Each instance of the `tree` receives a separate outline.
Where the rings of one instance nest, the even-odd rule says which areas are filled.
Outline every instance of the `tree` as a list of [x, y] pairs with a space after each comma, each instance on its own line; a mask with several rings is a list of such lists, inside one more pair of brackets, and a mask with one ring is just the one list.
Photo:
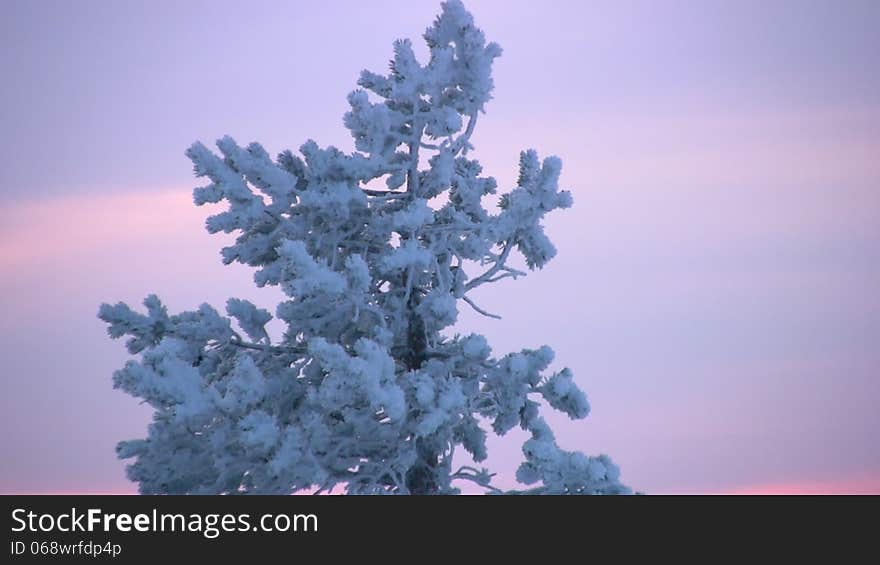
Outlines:
[[[211, 181], [193, 192], [196, 205], [226, 201], [229, 209], [206, 220], [208, 232], [238, 233], [234, 244], [221, 250], [224, 263], [239, 262], [256, 268], [255, 284], [280, 286], [287, 298], [274, 311], [287, 329], [274, 343], [265, 329], [273, 314], [245, 300], [229, 299], [225, 317], [208, 305], [172, 316], [154, 294], [145, 299], [146, 315], [124, 304], [102, 305], [99, 314], [112, 338], [128, 336], [127, 351], [139, 357], [114, 374], [114, 386], [149, 403], [156, 410], [147, 438], [119, 443], [118, 456], [134, 459], [127, 472], [143, 493], [288, 493], [305, 489], [324, 491], [341, 485], [350, 493], [458, 493], [457, 481], [470, 480], [495, 493], [489, 470], [465, 466], [453, 471], [453, 453], [459, 445], [478, 463], [486, 458], [486, 424], [498, 435], [519, 426], [530, 433], [516, 477], [534, 493], [626, 493], [617, 468], [607, 456], [590, 457], [560, 449], [539, 411], [539, 399], [574, 418], [585, 418], [590, 408], [568, 369], [547, 373], [554, 354], [548, 346], [494, 357], [482, 335], [446, 335], [463, 303], [488, 316], [469, 295], [481, 286], [526, 274], [507, 263], [514, 250], [523, 256], [529, 269], [542, 268], [556, 253], [541, 224], [546, 213], [572, 205], [571, 194], [558, 188], [561, 160], [526, 151], [520, 155], [518, 183], [488, 211], [483, 198], [496, 193], [496, 183], [469, 154], [471, 134], [493, 88], [490, 68], [502, 49], [485, 38], [459, 0], [448, 0], [424, 37], [431, 54], [426, 65], [419, 63], [408, 40], [395, 41], [389, 75], [363, 71], [343, 121], [356, 141], [353, 154], [307, 141], [296, 155], [286, 150], [274, 161], [257, 142], [241, 148], [230, 136], [217, 141], [220, 156], [197, 142], [186, 151], [198, 175]], [[375, 189], [375, 180], [384, 178], [385, 188]]]

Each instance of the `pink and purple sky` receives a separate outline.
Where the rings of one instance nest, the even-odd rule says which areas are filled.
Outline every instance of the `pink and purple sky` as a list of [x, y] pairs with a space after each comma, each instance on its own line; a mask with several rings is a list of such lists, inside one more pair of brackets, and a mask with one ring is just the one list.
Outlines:
[[[506, 49], [495, 65], [496, 93], [474, 136], [476, 155], [505, 188], [515, 180], [518, 151], [529, 146], [564, 159], [562, 182], [575, 195], [575, 207], [547, 218], [560, 255], [541, 272], [485, 292], [480, 305], [505, 317], [501, 322], [463, 313], [458, 327], [487, 334], [497, 353], [547, 343], [556, 349], [558, 364], [571, 367], [594, 408], [587, 420], [552, 419], [563, 447], [610, 454], [622, 467], [625, 482], [647, 493], [880, 493], [880, 79], [880, 2], [782, 1], [509, 2], [472, 0], [466, 3], [489, 38]], [[0, 362], [2, 427], [0, 431], [0, 492], [134, 492], [112, 450], [117, 441], [143, 436], [150, 410], [111, 387], [111, 373], [127, 359], [121, 343], [110, 341], [96, 314], [100, 302], [135, 302], [155, 291], [175, 312], [239, 295], [271, 308], [278, 294], [254, 288], [247, 268], [219, 264], [223, 239], [203, 232], [206, 211], [190, 204], [195, 180], [183, 151], [194, 139], [210, 142], [227, 132], [241, 142], [260, 141], [272, 154], [311, 139], [349, 149], [353, 145], [340, 119], [360, 69], [385, 69], [393, 38], [418, 38], [440, 7], [436, 1], [223, 2], [11, 0], [0, 23], [0, 124]], [[491, 442], [490, 466], [509, 478], [519, 462], [519, 436]]]

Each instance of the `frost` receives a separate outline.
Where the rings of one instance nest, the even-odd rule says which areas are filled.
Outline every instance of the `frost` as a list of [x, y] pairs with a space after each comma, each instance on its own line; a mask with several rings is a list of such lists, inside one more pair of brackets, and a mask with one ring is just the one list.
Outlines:
[[345, 278], [342, 274], [319, 263], [307, 252], [305, 244], [301, 241], [286, 241], [276, 249], [278, 254], [285, 263], [284, 271], [286, 275], [286, 282], [281, 285], [289, 296], [305, 297], [323, 293], [330, 295], [337, 295], [343, 293], [347, 287]]
[[[502, 190], [470, 155], [475, 124], [493, 95], [492, 65], [502, 49], [485, 38], [459, 0], [448, 0], [424, 35], [430, 54], [426, 62], [419, 61], [409, 40], [395, 41], [389, 73], [362, 72], [343, 119], [357, 148], [352, 154], [308, 140], [295, 152], [285, 151], [273, 159], [259, 143], [241, 146], [229, 135], [216, 141], [217, 153], [197, 142], [186, 151], [204, 185], [194, 189], [195, 204], [224, 203], [226, 208], [206, 219], [207, 231], [233, 233], [235, 242], [221, 250], [222, 261], [253, 267], [255, 285], [280, 287], [286, 299], [271, 309], [231, 297], [224, 316], [208, 304], [173, 316], [154, 294], [145, 298], [143, 314], [125, 304], [101, 305], [99, 314], [112, 338], [124, 338], [133, 359], [113, 375], [115, 386], [149, 404], [155, 411], [146, 438], [119, 443], [118, 456], [132, 460], [127, 474], [146, 493], [280, 493], [341, 487], [352, 493], [457, 493], [459, 481], [470, 481], [496, 494], [488, 469], [452, 468], [453, 453], [459, 445], [478, 462], [486, 459], [487, 428], [501, 435], [518, 426], [530, 434], [516, 478], [532, 488], [521, 492], [561, 494], [625, 493], [617, 467], [605, 456], [592, 457], [561, 449], [540, 414], [543, 403], [574, 418], [586, 417], [590, 405], [568, 369], [550, 372], [554, 352], [547, 346], [496, 356], [482, 335], [450, 336], [443, 332], [458, 319], [460, 305], [490, 316], [472, 299], [475, 288], [527, 274], [509, 265], [513, 253], [520, 253], [529, 269], [543, 268], [557, 253], [542, 226], [547, 213], [572, 205], [571, 194], [559, 188], [562, 160], [523, 150], [516, 185]], [[273, 341], [266, 328], [274, 314], [286, 331]]]
[[387, 255], [382, 263], [385, 270], [390, 272], [412, 269], [427, 270], [434, 257], [432, 253], [427, 249], [414, 240], [409, 240], [398, 248]]
[[553, 375], [541, 389], [543, 396], [552, 407], [563, 412], [574, 418], [583, 418], [588, 415], [590, 408], [585, 394], [574, 384], [571, 372], [567, 369]]
[[266, 331], [265, 326], [272, 318], [271, 314], [266, 310], [258, 308], [248, 301], [239, 299], [232, 298], [227, 301], [227, 313], [236, 320], [241, 327], [250, 338], [256, 341], [264, 340], [268, 341], [269, 337]]
[[404, 232], [413, 232], [426, 225], [432, 223], [434, 216], [434, 212], [428, 205], [426, 199], [414, 199], [407, 207], [393, 215], [393, 223], [395, 231]]

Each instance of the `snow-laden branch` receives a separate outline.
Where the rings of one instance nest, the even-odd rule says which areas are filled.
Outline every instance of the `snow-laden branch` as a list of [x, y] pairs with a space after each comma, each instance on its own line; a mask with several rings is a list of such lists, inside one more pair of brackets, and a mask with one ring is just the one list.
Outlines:
[[506, 267], [506, 261], [513, 247], [513, 238], [505, 242], [501, 252], [490, 268], [480, 275], [465, 284], [465, 290], [471, 290], [484, 283], [489, 282], [493, 275], [494, 275]]
[[470, 139], [475, 129], [478, 115], [478, 112], [475, 111], [469, 115], [467, 125], [465, 130], [452, 144], [450, 148], [451, 154], [454, 156], [460, 152], [467, 153]]

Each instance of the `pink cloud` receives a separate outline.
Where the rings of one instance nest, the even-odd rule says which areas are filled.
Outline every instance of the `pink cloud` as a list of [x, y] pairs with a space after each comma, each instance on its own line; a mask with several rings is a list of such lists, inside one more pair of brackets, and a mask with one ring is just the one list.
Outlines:
[[859, 477], [847, 478], [835, 480], [794, 481], [748, 485], [721, 492], [717, 494], [747, 495], [867, 495], [880, 494], [880, 475], [867, 475]]
[[179, 238], [182, 232], [200, 230], [207, 212], [194, 206], [188, 189], [163, 189], [117, 194], [82, 195], [6, 204], [0, 210], [0, 268], [21, 267], [64, 257], [85, 257], [130, 244], [152, 239]]

